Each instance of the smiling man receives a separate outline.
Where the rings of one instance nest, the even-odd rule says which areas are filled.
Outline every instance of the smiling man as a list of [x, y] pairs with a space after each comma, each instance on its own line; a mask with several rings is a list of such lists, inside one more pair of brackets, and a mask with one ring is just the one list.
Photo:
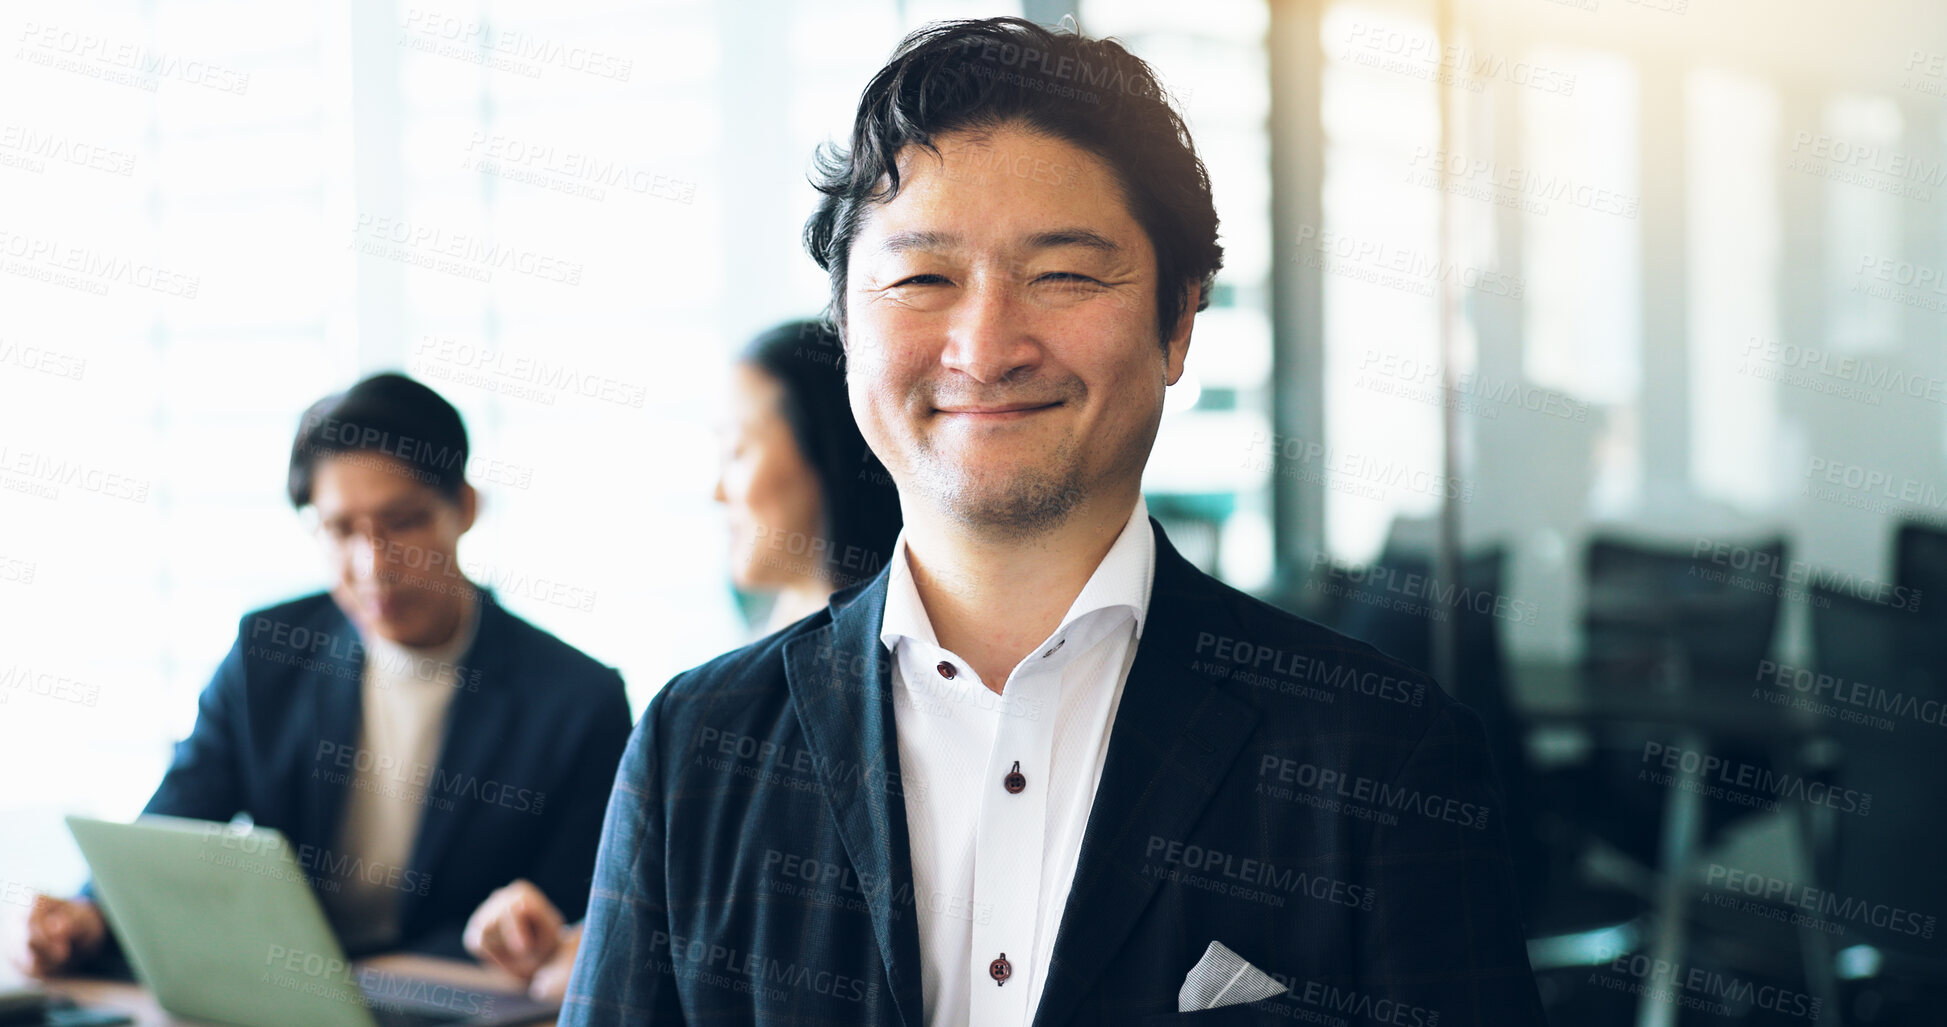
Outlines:
[[844, 334], [851, 402], [862, 432], [897, 484], [906, 525], [884, 572], [793, 627], [673, 679], [638, 724], [611, 800], [588, 922], [564, 1024], [897, 1024], [910, 1026], [1285, 1022], [1330, 1017], [1385, 1024], [1540, 1025], [1480, 722], [1426, 678], [1372, 649], [1253, 600], [1189, 566], [1146, 513], [1140, 478], [1221, 258], [1208, 181], [1184, 127], [1145, 66], [1118, 45], [995, 18], [937, 25], [910, 36], [864, 91], [849, 148], [825, 153], [806, 244], [832, 278], [832, 315]]

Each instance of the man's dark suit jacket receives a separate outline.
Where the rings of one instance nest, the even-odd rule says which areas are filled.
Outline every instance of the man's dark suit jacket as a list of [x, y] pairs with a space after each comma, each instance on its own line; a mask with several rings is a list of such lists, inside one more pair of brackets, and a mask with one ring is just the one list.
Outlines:
[[[1545, 1023], [1529, 965], [1482, 729], [1477, 718], [1422, 675], [1364, 645], [1259, 602], [1202, 574], [1176, 553], [1153, 522], [1157, 549], [1150, 609], [1116, 719], [1034, 1025], [1281, 1024], [1306, 1021], [1429, 1027], [1523, 1027]], [[888, 575], [872, 582], [836, 595], [829, 610], [675, 678], [652, 701], [624, 754], [605, 824], [586, 934], [573, 974], [563, 1025], [923, 1025], [917, 902], [943, 915], [981, 916], [965, 896], [914, 896], [904, 794], [966, 784], [900, 777], [888, 652], [878, 642]], [[1283, 997], [1201, 1013], [1176, 1013], [1179, 986], [1215, 939], [1290, 988]]]
[[451, 956], [464, 955], [460, 937], [470, 913], [496, 888], [522, 876], [534, 882], [571, 921], [584, 911], [607, 793], [629, 734], [631, 719], [619, 673], [507, 611], [483, 588], [475, 643], [458, 663], [442, 749], [435, 768], [387, 768], [382, 779], [403, 784], [417, 776], [427, 783], [423, 817], [407, 868], [367, 866], [336, 850], [341, 816], [357, 767], [378, 757], [359, 751], [365, 650], [355, 629], [327, 594], [320, 593], [246, 615], [235, 644], [200, 697], [197, 721], [144, 812], [219, 821], [241, 813], [286, 835], [315, 890], [339, 888], [350, 874], [390, 883], [399, 890], [402, 947]]

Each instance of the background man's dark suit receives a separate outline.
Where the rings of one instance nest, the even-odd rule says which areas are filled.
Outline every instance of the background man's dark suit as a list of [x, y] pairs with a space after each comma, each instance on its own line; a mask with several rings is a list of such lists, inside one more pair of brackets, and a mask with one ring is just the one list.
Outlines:
[[348, 873], [388, 873], [399, 882], [402, 947], [464, 958], [460, 937], [468, 917], [492, 890], [522, 876], [536, 883], [571, 921], [584, 911], [609, 782], [628, 738], [630, 719], [621, 677], [613, 670], [503, 609], [483, 588], [476, 640], [458, 666], [438, 768], [400, 768], [398, 775], [424, 774], [427, 802], [408, 868], [360, 868], [336, 850], [341, 816], [357, 764], [373, 757], [358, 753], [364, 648], [354, 627], [324, 592], [251, 613], [240, 624], [238, 639], [201, 696], [195, 725], [144, 812], [222, 821], [242, 812], [286, 835], [316, 887], [332, 887]]
[[[1116, 719], [1036, 1024], [1287, 1024], [1311, 1011], [1359, 1023], [1499, 1027], [1544, 1023], [1529, 967], [1480, 722], [1427, 679], [1367, 647], [1258, 602], [1197, 571], [1176, 553], [1152, 521], [1158, 544], [1150, 610]], [[904, 796], [951, 784], [900, 778], [888, 657], [878, 641], [888, 576], [875, 581], [835, 596], [830, 610], [676, 678], [651, 702], [625, 753], [604, 830], [586, 937], [574, 971], [563, 1024], [923, 1024], [915, 904], [976, 918], [965, 897], [913, 895]], [[1176, 1014], [1177, 988], [1214, 939], [1291, 987], [1285, 997], [1202, 1013]]]

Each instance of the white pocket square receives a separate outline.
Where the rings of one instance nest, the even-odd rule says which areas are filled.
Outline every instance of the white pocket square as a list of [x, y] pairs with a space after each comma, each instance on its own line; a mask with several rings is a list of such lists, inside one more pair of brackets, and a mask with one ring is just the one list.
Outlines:
[[1220, 942], [1212, 940], [1198, 963], [1186, 976], [1178, 995], [1178, 1012], [1190, 1012], [1248, 1003], [1284, 993], [1289, 990]]

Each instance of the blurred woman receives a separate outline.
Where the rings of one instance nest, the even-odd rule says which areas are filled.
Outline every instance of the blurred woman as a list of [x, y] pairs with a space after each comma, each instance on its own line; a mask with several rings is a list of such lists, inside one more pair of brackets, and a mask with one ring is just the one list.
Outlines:
[[[794, 321], [762, 333], [749, 343], [733, 370], [715, 499], [727, 507], [732, 582], [742, 592], [770, 595], [770, 607], [754, 635], [767, 635], [823, 608], [833, 592], [873, 579], [885, 565], [902, 524], [892, 479], [866, 446], [849, 409], [839, 338], [824, 321]], [[472, 915], [463, 938], [470, 953], [526, 980], [534, 997], [557, 1001], [565, 992], [580, 938], [580, 924], [570, 925], [540, 890], [523, 878], [495, 891]]]

